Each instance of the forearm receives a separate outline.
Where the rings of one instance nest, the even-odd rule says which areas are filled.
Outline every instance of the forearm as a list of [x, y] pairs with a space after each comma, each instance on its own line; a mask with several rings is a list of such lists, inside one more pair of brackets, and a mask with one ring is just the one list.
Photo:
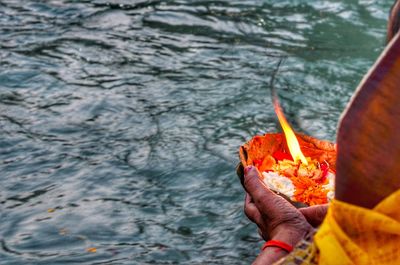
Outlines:
[[[286, 250], [281, 247], [275, 246], [268, 246], [262, 251], [256, 259], [253, 264], [258, 265], [272, 264], [289, 254], [290, 249]], [[305, 230], [291, 231], [286, 229], [281, 231], [277, 234], [273, 236], [272, 241], [276, 241], [284, 243], [292, 248], [296, 246], [298, 242], [304, 238], [311, 230]]]

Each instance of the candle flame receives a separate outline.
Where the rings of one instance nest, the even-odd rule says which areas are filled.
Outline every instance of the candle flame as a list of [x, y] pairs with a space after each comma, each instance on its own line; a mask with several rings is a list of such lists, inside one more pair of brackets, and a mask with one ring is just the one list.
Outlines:
[[282, 110], [276, 97], [274, 97], [274, 106], [275, 112], [277, 115], [281, 126], [284, 132], [290, 154], [291, 154], [295, 162], [298, 162], [299, 160], [304, 164], [308, 165], [308, 163], [305, 157], [301, 151], [299, 143], [291, 127], [287, 121]]

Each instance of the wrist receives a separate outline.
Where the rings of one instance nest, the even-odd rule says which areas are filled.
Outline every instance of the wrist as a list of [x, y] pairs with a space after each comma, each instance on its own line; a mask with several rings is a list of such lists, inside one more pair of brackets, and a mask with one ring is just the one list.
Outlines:
[[293, 248], [294, 247], [282, 241], [278, 240], [270, 240], [266, 242], [265, 242], [261, 249], [262, 251], [269, 247], [272, 248], [270, 247], [278, 248], [288, 253], [292, 252]]
[[271, 237], [271, 240], [275, 240], [283, 242], [287, 244], [292, 247], [294, 247], [312, 231], [312, 227], [304, 227], [304, 229], [292, 229], [286, 228], [281, 229]]
[[288, 254], [288, 252], [281, 248], [276, 246], [268, 246], [268, 247], [261, 251], [261, 252], [257, 258], [254, 262], [253, 265], [260, 265], [269, 264], [273, 264], [280, 259], [284, 257]]
[[268, 241], [263, 245], [261, 253], [253, 264], [271, 264], [288, 255], [293, 249], [297, 243], [308, 234], [303, 230], [298, 231], [294, 230], [287, 229], [283, 229], [277, 233]]

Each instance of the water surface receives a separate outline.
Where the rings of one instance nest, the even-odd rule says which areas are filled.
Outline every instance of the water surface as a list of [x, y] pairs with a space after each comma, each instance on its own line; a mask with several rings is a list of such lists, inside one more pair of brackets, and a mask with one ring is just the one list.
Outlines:
[[279, 60], [286, 57], [276, 79], [275, 84], [288, 117], [296, 130], [321, 138], [334, 141], [339, 116], [360, 79], [384, 47], [386, 20], [391, 1], [350, 0], [346, 1], [271, 1], [150, 1], [22, 1], [2, 0], [0, 8], [0, 264], [248, 264], [253, 260], [261, 244], [254, 225], [247, 220], [242, 212], [243, 192], [234, 171], [239, 146], [254, 135], [279, 130], [271, 104], [269, 80]]

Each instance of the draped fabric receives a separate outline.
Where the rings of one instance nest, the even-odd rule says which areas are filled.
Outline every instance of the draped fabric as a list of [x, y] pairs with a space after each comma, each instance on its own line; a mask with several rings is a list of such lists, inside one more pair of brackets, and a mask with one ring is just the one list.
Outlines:
[[367, 209], [336, 200], [332, 201], [325, 219], [315, 236], [314, 241], [319, 251], [319, 258], [318, 264], [335, 265], [341, 265], [352, 264], [356, 265], [371, 264], [400, 264], [400, 191], [400, 189], [383, 200], [374, 209]]

